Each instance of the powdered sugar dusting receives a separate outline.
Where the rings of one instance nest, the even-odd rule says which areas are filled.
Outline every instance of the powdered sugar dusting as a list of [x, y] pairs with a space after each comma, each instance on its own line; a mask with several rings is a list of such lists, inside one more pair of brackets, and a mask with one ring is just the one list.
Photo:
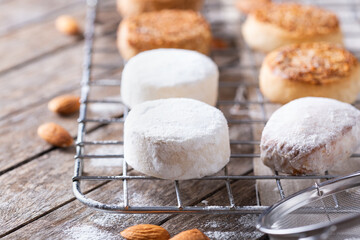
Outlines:
[[231, 239], [235, 239], [237, 235], [238, 236], [237, 232], [231, 231], [232, 232], [220, 231], [216, 231], [212, 232], [205, 232], [205, 236], [206, 235], [211, 239], [220, 239], [224, 240]]
[[[97, 225], [103, 227], [112, 227], [121, 224], [125, 225], [126, 223], [126, 219], [130, 216], [127, 214], [112, 214], [101, 212], [97, 212], [92, 218], [93, 222]], [[131, 206], [137, 205], [144, 204], [143, 199], [147, 199], [139, 193], [135, 192], [131, 192], [129, 195], [129, 201]], [[133, 214], [131, 217], [133, 222], [134, 221], [140, 223], [144, 223], [149, 217], [149, 215], [143, 214]], [[115, 200], [121, 202], [123, 201], [123, 197], [122, 192], [115, 196]]]
[[[211, 239], [223, 240], [230, 239], [253, 239], [261, 237], [263, 234], [255, 229], [255, 225], [256, 219], [257, 221], [258, 216], [253, 214], [248, 214], [244, 215], [240, 215], [236, 221], [222, 221], [212, 220], [205, 223], [203, 227], [206, 229], [214, 230], [205, 232], [206, 235]], [[226, 231], [230, 227], [234, 228], [236, 225], [236, 231]]]
[[76, 226], [65, 230], [65, 235], [68, 237], [65, 239], [74, 240], [100, 240], [98, 239], [114, 240], [119, 239], [119, 236], [107, 231], [98, 228], [93, 226], [88, 225], [85, 225], [81, 226]]
[[360, 118], [360, 115], [357, 109], [348, 104], [340, 102], [335, 100], [323, 98], [317, 98], [309, 97], [295, 100], [285, 105], [279, 109], [272, 115], [264, 129], [262, 145], [268, 139], [272, 141], [276, 141], [279, 145], [283, 145], [298, 146], [298, 148], [303, 154], [307, 153], [317, 146], [325, 144], [338, 136], [345, 127], [351, 127], [356, 125], [356, 120]]
[[165, 179], [178, 180], [197, 178], [216, 173], [228, 163], [230, 154], [229, 133], [226, 119], [220, 110], [197, 100], [181, 98], [173, 98], [171, 99], [163, 99], [145, 102], [134, 107], [127, 117], [124, 126], [124, 151], [126, 162], [136, 170], [147, 175]]
[[312, 162], [301, 162], [311, 154], [316, 149], [321, 148], [326, 152], [320, 153], [329, 157], [334, 151], [334, 143], [340, 139], [350, 131], [354, 131], [353, 135], [346, 149], [342, 149], [345, 155], [350, 155], [355, 150], [358, 145], [358, 137], [360, 133], [360, 111], [348, 104], [332, 99], [312, 97], [308, 97], [295, 100], [285, 105], [276, 111], [271, 117], [264, 128], [261, 140], [261, 157], [265, 164], [277, 170], [289, 173], [297, 172], [302, 173], [317, 173], [324, 170], [321, 164], [311, 166]]
[[253, 232], [254, 233], [248, 232], [236, 231], [217, 231], [211, 232], [209, 231], [204, 233], [211, 239], [221, 240], [240, 239], [252, 239], [261, 237], [262, 235], [261, 233]]
[[[112, 227], [122, 225], [127, 225], [122, 227], [123, 228], [128, 227], [126, 220], [129, 216], [128, 214], [115, 214], [99, 212], [95, 215], [94, 215], [92, 219], [95, 224], [102, 227]], [[147, 220], [149, 217], [149, 215], [139, 214], [135, 214], [131, 216], [133, 222], [137, 222], [138, 224], [147, 222]]]

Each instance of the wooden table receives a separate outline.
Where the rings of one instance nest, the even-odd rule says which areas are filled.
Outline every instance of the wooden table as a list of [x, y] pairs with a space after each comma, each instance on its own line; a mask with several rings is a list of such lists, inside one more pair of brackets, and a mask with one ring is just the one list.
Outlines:
[[[83, 26], [85, 14], [85, 3], [80, 0], [59, 0], [55, 1], [35, 0], [26, 2], [19, 0], [0, 0], [0, 50], [2, 57], [0, 64], [0, 104], [1, 108], [0, 119], [1, 150], [0, 165], [0, 238], [9, 239], [121, 239], [119, 232], [129, 226], [142, 223], [150, 223], [163, 226], [173, 235], [183, 230], [198, 228], [204, 231], [213, 239], [237, 239], [240, 235], [250, 239], [262, 236], [253, 226], [257, 215], [165, 215], [161, 214], [139, 215], [112, 214], [96, 211], [85, 206], [74, 197], [72, 190], [72, 182], [75, 148], [61, 149], [53, 147], [37, 137], [36, 130], [40, 124], [51, 121], [61, 124], [75, 137], [77, 132], [77, 115], [62, 118], [47, 110], [47, 103], [52, 98], [65, 93], [79, 94], [83, 51], [83, 39], [61, 35], [54, 27], [54, 21], [58, 15], [65, 14], [75, 16]], [[199, 182], [190, 182], [186, 185], [182, 185], [185, 189], [184, 201], [201, 204], [214, 203], [223, 201], [224, 185], [214, 181], [209, 185]], [[108, 1], [99, 17], [97, 33], [98, 42], [112, 51], [116, 52], [115, 39], [115, 31], [120, 18], [115, 10], [114, 1]], [[133, 191], [132, 196], [143, 204], [161, 203], [174, 205], [173, 187], [172, 183], [164, 183], [156, 190], [150, 181], [143, 196]], [[119, 78], [121, 73], [119, 67], [123, 62], [117, 53], [114, 57], [103, 59], [93, 59], [99, 65], [92, 74], [97, 78]], [[119, 194], [119, 182], [106, 184], [92, 183], [81, 186], [91, 197], [106, 200], [111, 195]], [[115, 139], [122, 129], [115, 131], [107, 126], [103, 126], [92, 129], [90, 124], [88, 136], [97, 139]], [[236, 202], [244, 205], [248, 199], [254, 199], [253, 183], [247, 187], [235, 181], [232, 185], [234, 194], [245, 195]], [[101, 167], [95, 162], [86, 169], [87, 173], [93, 170], [100, 174], [105, 174], [118, 168], [120, 172], [121, 166], [110, 162]], [[118, 94], [117, 90], [106, 90], [106, 95]], [[251, 169], [250, 163], [243, 171]], [[99, 90], [98, 95], [105, 94]]]
[[[54, 27], [54, 21], [57, 16], [64, 14], [75, 16], [83, 26], [85, 15], [85, 3], [81, 0], [58, 0], [54, 1], [38, 0], [27, 1], [15, 0], [0, 0], [0, 51], [2, 58], [0, 62], [0, 137], [0, 238], [9, 239], [121, 239], [119, 232], [125, 228], [134, 224], [149, 223], [165, 227], [172, 235], [187, 229], [198, 228], [203, 231], [212, 239], [254, 239], [264, 237], [253, 227], [258, 216], [254, 214], [236, 215], [217, 215], [111, 214], [90, 209], [75, 198], [72, 191], [72, 182], [75, 148], [61, 149], [50, 146], [38, 137], [36, 131], [40, 124], [51, 121], [61, 124], [75, 137], [77, 133], [77, 115], [62, 118], [47, 110], [47, 102], [54, 97], [64, 94], [79, 94], [83, 51], [83, 39], [61, 35]], [[120, 79], [123, 62], [117, 52], [115, 44], [115, 32], [120, 19], [115, 10], [114, 0], [105, 0], [103, 11], [99, 13], [96, 32], [98, 46], [104, 54], [97, 54], [94, 60], [96, 66], [92, 74], [94, 79]], [[153, 181], [139, 184], [133, 182], [129, 183], [133, 189], [130, 194], [132, 204], [154, 205], [152, 204], [177, 205], [172, 181], [153, 184]], [[226, 191], [224, 184], [217, 181], [189, 181], [182, 185], [184, 202], [195, 205], [212, 205], [223, 204]], [[121, 181], [101, 183], [93, 182], [82, 185], [82, 189], [92, 198], [103, 201], [116, 201], [122, 197]], [[232, 181], [231, 186], [237, 205], [255, 205], [254, 181]], [[241, 62], [228, 72], [223, 73], [222, 81], [233, 82], [236, 75], [246, 82], [257, 82], [253, 70], [247, 69], [249, 59], [246, 52], [239, 52]], [[115, 127], [104, 125], [89, 124], [87, 138], [109, 140], [119, 138], [122, 133], [122, 126]], [[114, 162], [102, 162], [92, 159], [84, 172], [101, 175], [109, 174], [115, 171], [121, 172], [121, 164]], [[251, 159], [232, 162], [232, 174], [247, 174], [253, 168]], [[219, 93], [222, 99], [242, 99], [244, 95], [240, 88], [230, 88]], [[118, 97], [119, 89], [110, 88], [94, 90], [93, 96]], [[252, 130], [247, 127], [233, 131], [233, 137], [239, 140], [246, 139], [252, 134]], [[91, 114], [117, 115], [119, 110], [112, 107], [103, 110], [93, 105]], [[229, 7], [224, 10], [231, 20], [239, 19], [238, 13]], [[240, 20], [238, 25], [221, 26], [237, 36], [240, 25]], [[255, 147], [241, 146], [231, 150], [253, 153]], [[240, 107], [236, 117], [241, 119], [250, 117]], [[94, 151], [110, 153], [122, 151], [114, 147]], [[260, 66], [263, 55], [255, 55], [256, 66]], [[223, 112], [230, 114], [234, 109], [223, 107]], [[235, 129], [239, 126], [229, 126]], [[110, 56], [108, 52], [115, 53]]]

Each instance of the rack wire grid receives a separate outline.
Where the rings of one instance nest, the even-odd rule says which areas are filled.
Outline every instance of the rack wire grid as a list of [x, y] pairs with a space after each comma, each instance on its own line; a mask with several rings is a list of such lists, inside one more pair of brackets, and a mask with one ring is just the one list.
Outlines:
[[[126, 163], [126, 161], [122, 161], [122, 174], [118, 172], [112, 175], [89, 175], [82, 170], [89, 159], [124, 159], [123, 154], [90, 154], [84, 150], [90, 146], [96, 147], [114, 145], [120, 148], [123, 143], [122, 139], [108, 140], [85, 140], [89, 130], [88, 124], [93, 124], [98, 127], [124, 123], [128, 110], [120, 101], [106, 98], [101, 99], [93, 98], [90, 93], [94, 87], [110, 87], [120, 92], [120, 79], [94, 79], [92, 74], [97, 68], [122, 69], [124, 63], [120, 63], [116, 66], [93, 63], [98, 54], [118, 55], [116, 47], [110, 49], [97, 48], [95, 42], [102, 38], [96, 34], [96, 27], [101, 21], [96, 18], [103, 11], [106, 16], [110, 10], [114, 11], [114, 7], [98, 7], [105, 1], [87, 0], [87, 11], [82, 81], [81, 82], [81, 104], [78, 122], [78, 135], [76, 145], [75, 168], [75, 174], [73, 178], [73, 190], [75, 195], [82, 203], [96, 209], [118, 213], [196, 213], [217, 214], [226, 213], [259, 214], [268, 207], [261, 204], [256, 182], [258, 180], [275, 181], [278, 193], [282, 199], [286, 194], [281, 183], [285, 179], [311, 179], [319, 181], [336, 177], [327, 173], [322, 175], [298, 176], [280, 175], [276, 172], [272, 175], [253, 175], [252, 168], [240, 174], [230, 174], [228, 165], [217, 175], [204, 177], [196, 180], [203, 181], [215, 180], [224, 182], [223, 188], [228, 192], [222, 204], [207, 206], [191, 205], [185, 204], [182, 200], [183, 195], [180, 185], [182, 181], [173, 181], [173, 185], [176, 195], [176, 204], [169, 206], [158, 205], [146, 206], [134, 206], [130, 204], [129, 193], [133, 190], [129, 186], [129, 181], [157, 180], [152, 182], [166, 181], [147, 176], [134, 172]], [[259, 109], [254, 115], [261, 117], [239, 118], [231, 119], [225, 114], [230, 126], [244, 126], [249, 130], [255, 124], [263, 128], [268, 118], [267, 108], [271, 106], [275, 109], [280, 106], [271, 103], [264, 98], [259, 90], [257, 82], [259, 68], [264, 55], [254, 52], [247, 47], [239, 33], [241, 24], [246, 18], [238, 14], [232, 5], [232, 1], [223, 0], [219, 1], [207, 0], [203, 12], [211, 24], [215, 39], [221, 39], [219, 43], [222, 47], [213, 51], [211, 55], [212, 59], [223, 58], [217, 61], [220, 70], [219, 99], [217, 107], [224, 111], [231, 111], [235, 108], [238, 112], [245, 111], [249, 112]], [[360, 34], [359, 1], [322, 0], [304, 2], [327, 8], [337, 13], [340, 19], [346, 46], [351, 51], [359, 58], [360, 54]], [[122, 180], [122, 201], [118, 203], [106, 203], [87, 197], [81, 187], [81, 182], [96, 181], [105, 183]], [[232, 161], [239, 161], [258, 158], [259, 139], [255, 139], [251, 132], [238, 139], [231, 140], [232, 151], [231, 157]], [[237, 205], [231, 186], [231, 182], [244, 180], [253, 181], [256, 198], [251, 205]], [[112, 104], [117, 108], [124, 110], [122, 116], [104, 117], [89, 117], [89, 105], [94, 103], [102, 105]], [[115, 43], [116, 32], [113, 26], [108, 34], [111, 40]], [[229, 90], [241, 96], [229, 99], [225, 96]], [[244, 98], [244, 92], [255, 92], [255, 99]], [[251, 81], [245, 81], [240, 74], [247, 74]], [[244, 145], [251, 148], [251, 152], [242, 150]], [[351, 157], [360, 157], [360, 154], [355, 154]], [[233, 152], [238, 146], [239, 152]], [[356, 101], [355, 106], [359, 105], [360, 101]], [[220, 94], [223, 89], [226, 94]], [[230, 81], [223, 80], [227, 77]]]

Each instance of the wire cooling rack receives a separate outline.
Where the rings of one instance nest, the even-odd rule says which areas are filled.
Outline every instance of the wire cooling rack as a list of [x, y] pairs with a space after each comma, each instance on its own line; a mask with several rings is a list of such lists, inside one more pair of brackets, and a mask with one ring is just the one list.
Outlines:
[[[92, 76], [95, 66], [94, 60], [99, 51], [95, 46], [97, 19], [97, 15], [102, 11], [98, 0], [87, 0], [87, 12], [83, 69], [81, 85], [81, 104], [78, 122], [78, 132], [75, 161], [75, 173], [73, 179], [73, 190], [75, 195], [82, 203], [96, 209], [120, 213], [208, 213], [214, 214], [227, 213], [249, 213], [258, 214], [268, 207], [261, 205], [257, 185], [253, 184], [256, 198], [253, 205], [242, 206], [236, 204], [235, 198], [230, 184], [235, 181], [252, 180], [253, 182], [260, 180], [275, 181], [280, 198], [285, 198], [285, 193], [281, 180], [286, 179], [308, 179], [321, 180], [336, 177], [326, 173], [324, 175], [298, 176], [279, 175], [276, 171], [273, 175], [253, 175], [252, 170], [241, 174], [230, 174], [227, 166], [218, 174], [214, 176], [208, 176], [197, 180], [204, 181], [215, 180], [224, 182], [224, 187], [227, 193], [223, 205], [207, 206], [188, 205], [183, 203], [182, 198], [183, 194], [180, 185], [180, 181], [174, 181], [173, 186], [175, 190], [177, 205], [171, 206], [132, 206], [129, 202], [129, 181], [155, 180], [153, 184], [166, 180], [161, 180], [140, 174], [129, 175], [130, 167], [123, 160], [122, 174], [106, 175], [102, 176], [85, 174], [83, 170], [89, 159], [123, 159], [123, 154], [88, 154], [84, 149], [90, 146], [95, 147], [114, 145], [120, 148], [123, 143], [120, 139], [110, 140], [86, 140], [87, 130], [87, 125], [93, 123], [101, 125], [123, 124], [128, 112], [127, 108], [118, 100], [91, 98], [89, 93], [96, 86], [109, 86], [119, 90], [121, 80], [94, 80]], [[240, 34], [234, 32], [231, 37], [221, 32], [235, 21], [238, 29], [245, 17], [235, 16], [234, 12], [228, 10], [232, 2], [225, 0], [208, 0], [205, 5], [204, 14], [211, 23], [214, 36], [222, 39], [220, 43], [226, 47], [212, 51], [212, 57], [216, 59], [217, 57], [226, 56], [226, 60], [219, 64], [220, 73], [229, 75], [235, 69], [241, 72], [247, 72], [253, 80], [252, 82], [243, 82], [236, 73], [230, 77], [236, 81], [220, 81], [219, 90], [223, 88], [243, 89], [252, 88], [256, 90], [256, 100], [249, 100], [245, 98], [230, 100], [226, 98], [222, 99], [220, 95], [217, 105], [220, 109], [228, 107], [238, 106], [249, 109], [253, 106], [261, 109], [257, 114], [262, 117], [256, 118], [228, 119], [229, 125], [245, 125], [250, 127], [255, 124], [265, 125], [268, 117], [266, 111], [267, 106], [272, 103], [265, 100], [258, 88], [257, 82], [258, 72], [261, 62], [258, 58], [257, 54], [251, 51], [242, 40]], [[359, 1], [326, 0], [308, 1], [307, 3], [316, 4], [334, 11], [343, 11], [339, 15], [346, 38], [345, 44], [358, 58], [360, 54], [360, 32]], [[101, 202], [86, 196], [81, 187], [81, 183], [86, 181], [108, 182], [113, 181], [122, 181], [122, 204], [117, 204]], [[91, 103], [102, 104], [112, 104], [125, 110], [121, 116], [105, 118], [88, 116], [89, 107]], [[248, 146], [257, 149], [260, 141], [249, 134], [246, 139], [236, 140], [231, 140], [231, 146]], [[253, 151], [242, 151], [231, 154], [231, 159], [238, 161], [245, 159], [254, 159], [260, 156]], [[116, 48], [111, 51], [107, 51], [108, 54], [116, 54]], [[222, 14], [218, 15], [212, 14], [219, 11], [223, 10]], [[115, 29], [112, 35], [115, 42]], [[360, 154], [355, 154], [351, 157], [359, 157]], [[244, 53], [247, 59], [242, 58]], [[119, 63], [118, 69], [122, 68]]]

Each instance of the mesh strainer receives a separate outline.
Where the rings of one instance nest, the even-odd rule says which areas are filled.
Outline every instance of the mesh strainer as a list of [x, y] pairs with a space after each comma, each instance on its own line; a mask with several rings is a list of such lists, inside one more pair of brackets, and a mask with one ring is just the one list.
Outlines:
[[353, 174], [329, 180], [303, 190], [284, 199], [267, 209], [260, 217], [258, 221], [257, 228], [263, 232], [269, 234], [270, 239], [299, 239], [308, 240], [323, 239], [360, 240], [360, 171]]

